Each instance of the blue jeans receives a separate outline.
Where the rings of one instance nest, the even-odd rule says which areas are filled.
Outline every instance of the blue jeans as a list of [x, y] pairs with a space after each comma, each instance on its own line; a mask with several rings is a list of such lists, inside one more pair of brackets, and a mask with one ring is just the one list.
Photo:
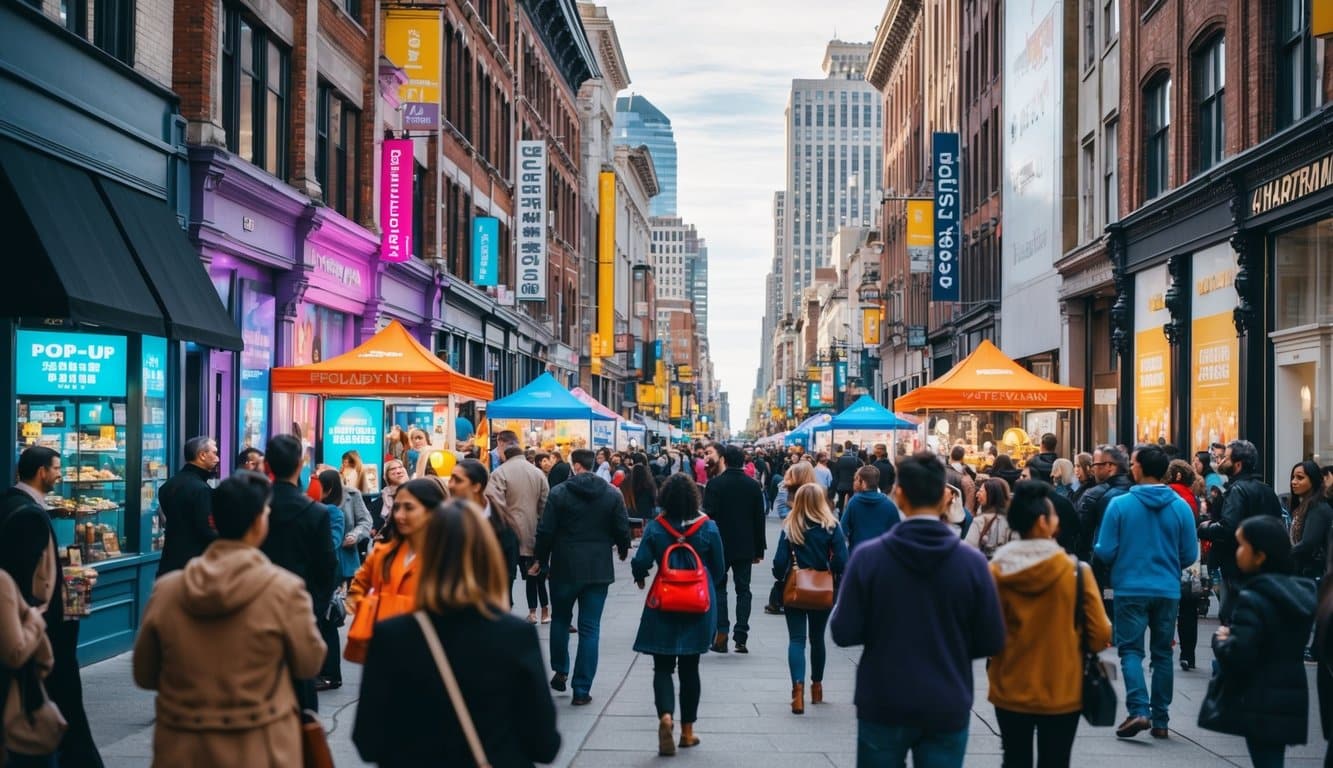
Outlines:
[[[1122, 596], [1117, 594], [1114, 603], [1114, 641], [1118, 648], [1126, 690], [1126, 707], [1131, 717], [1150, 717], [1152, 727], [1167, 728], [1169, 720], [1168, 710], [1173, 697], [1173, 655], [1172, 646], [1179, 604], [1178, 598], [1143, 597]], [[1152, 676], [1151, 705], [1143, 667], [1145, 631], [1150, 633], [1150, 644]]]
[[964, 762], [969, 730], [927, 732], [922, 729], [882, 725], [859, 719], [857, 739], [857, 768], [905, 768], [908, 752], [912, 755], [914, 768], [961, 768]]
[[550, 656], [552, 671], [567, 675], [570, 671], [569, 646], [569, 629], [576, 601], [579, 609], [577, 649], [572, 678], [573, 695], [588, 695], [597, 670], [600, 623], [608, 592], [607, 584], [577, 585], [553, 581], [549, 584], [552, 613], [550, 628]]
[[822, 682], [826, 659], [825, 631], [832, 610], [810, 611], [788, 607], [784, 613], [789, 635], [788, 660], [792, 683], [805, 682], [805, 651], [808, 623], [808, 636], [810, 647], [811, 673], [810, 678], [811, 682]]

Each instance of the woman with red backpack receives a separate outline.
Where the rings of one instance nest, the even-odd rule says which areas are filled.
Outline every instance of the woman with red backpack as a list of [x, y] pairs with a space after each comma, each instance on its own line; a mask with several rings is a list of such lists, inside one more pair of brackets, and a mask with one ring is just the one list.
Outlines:
[[700, 741], [693, 731], [701, 693], [699, 658], [709, 648], [716, 625], [716, 597], [726, 570], [722, 540], [716, 524], [700, 511], [701, 501], [695, 481], [686, 474], [673, 474], [663, 484], [657, 501], [662, 514], [648, 522], [632, 564], [633, 577], [641, 590], [654, 563], [658, 571], [648, 595], [633, 650], [654, 656], [654, 697], [659, 720], [659, 755], [670, 756], [677, 752], [672, 729], [675, 698], [673, 673], [680, 674], [680, 748], [694, 747]]

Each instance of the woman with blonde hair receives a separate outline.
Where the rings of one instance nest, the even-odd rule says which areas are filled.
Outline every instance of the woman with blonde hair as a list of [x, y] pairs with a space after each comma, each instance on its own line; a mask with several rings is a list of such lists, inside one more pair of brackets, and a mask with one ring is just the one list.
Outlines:
[[404, 453], [404, 462], [411, 472], [413, 478], [425, 477], [426, 469], [429, 465], [429, 456], [432, 452], [432, 448], [429, 434], [420, 428], [414, 427], [408, 431], [408, 440], [411, 447]]
[[[352, 738], [363, 760], [383, 766], [460, 765], [528, 766], [554, 761], [561, 743], [536, 629], [510, 613], [504, 557], [491, 527], [476, 504], [458, 498], [429, 510], [416, 600], [419, 611], [378, 624], [369, 649]], [[456, 699], [450, 692], [445, 676], [456, 680]]]
[[1067, 499], [1072, 499], [1076, 480], [1074, 463], [1068, 459], [1060, 458], [1053, 461], [1050, 479], [1056, 493]]
[[[835, 586], [846, 565], [848, 553], [846, 536], [831, 508], [822, 484], [814, 483], [800, 486], [795, 492], [790, 514], [784, 520], [773, 561], [773, 574], [778, 583], [784, 583], [793, 568], [832, 571]], [[820, 704], [823, 700], [822, 681], [826, 659], [825, 632], [832, 609], [808, 610], [786, 605], [785, 613], [789, 636], [788, 661], [792, 682], [792, 714], [804, 714], [805, 648], [808, 636], [810, 648], [811, 704]]]
[[[804, 461], [797, 461], [792, 464], [783, 476], [781, 484], [774, 500], [773, 507], [780, 519], [787, 519], [791, 508], [790, 501], [800, 487], [818, 482], [812, 465]], [[783, 585], [779, 580], [771, 589], [768, 603], [764, 608], [764, 612], [771, 615], [779, 615], [783, 613], [782, 601]]]

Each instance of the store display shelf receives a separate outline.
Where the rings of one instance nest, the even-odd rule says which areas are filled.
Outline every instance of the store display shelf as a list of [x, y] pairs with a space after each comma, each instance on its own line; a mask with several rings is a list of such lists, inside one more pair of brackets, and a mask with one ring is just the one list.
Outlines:
[[125, 478], [119, 477], [106, 479], [71, 480], [67, 479], [60, 481], [68, 485], [100, 485], [123, 484], [126, 482]]

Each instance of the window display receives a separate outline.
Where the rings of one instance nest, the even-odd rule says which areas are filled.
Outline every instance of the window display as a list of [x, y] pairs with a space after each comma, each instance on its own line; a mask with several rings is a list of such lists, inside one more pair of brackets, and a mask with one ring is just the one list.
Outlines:
[[157, 490], [168, 478], [167, 443], [167, 345], [164, 339], [153, 337], [143, 337], [143, 418], [142, 465], [140, 491], [140, 510], [142, 523], [151, 531], [150, 546], [154, 552], [162, 548], [165, 533], [159, 524]]

